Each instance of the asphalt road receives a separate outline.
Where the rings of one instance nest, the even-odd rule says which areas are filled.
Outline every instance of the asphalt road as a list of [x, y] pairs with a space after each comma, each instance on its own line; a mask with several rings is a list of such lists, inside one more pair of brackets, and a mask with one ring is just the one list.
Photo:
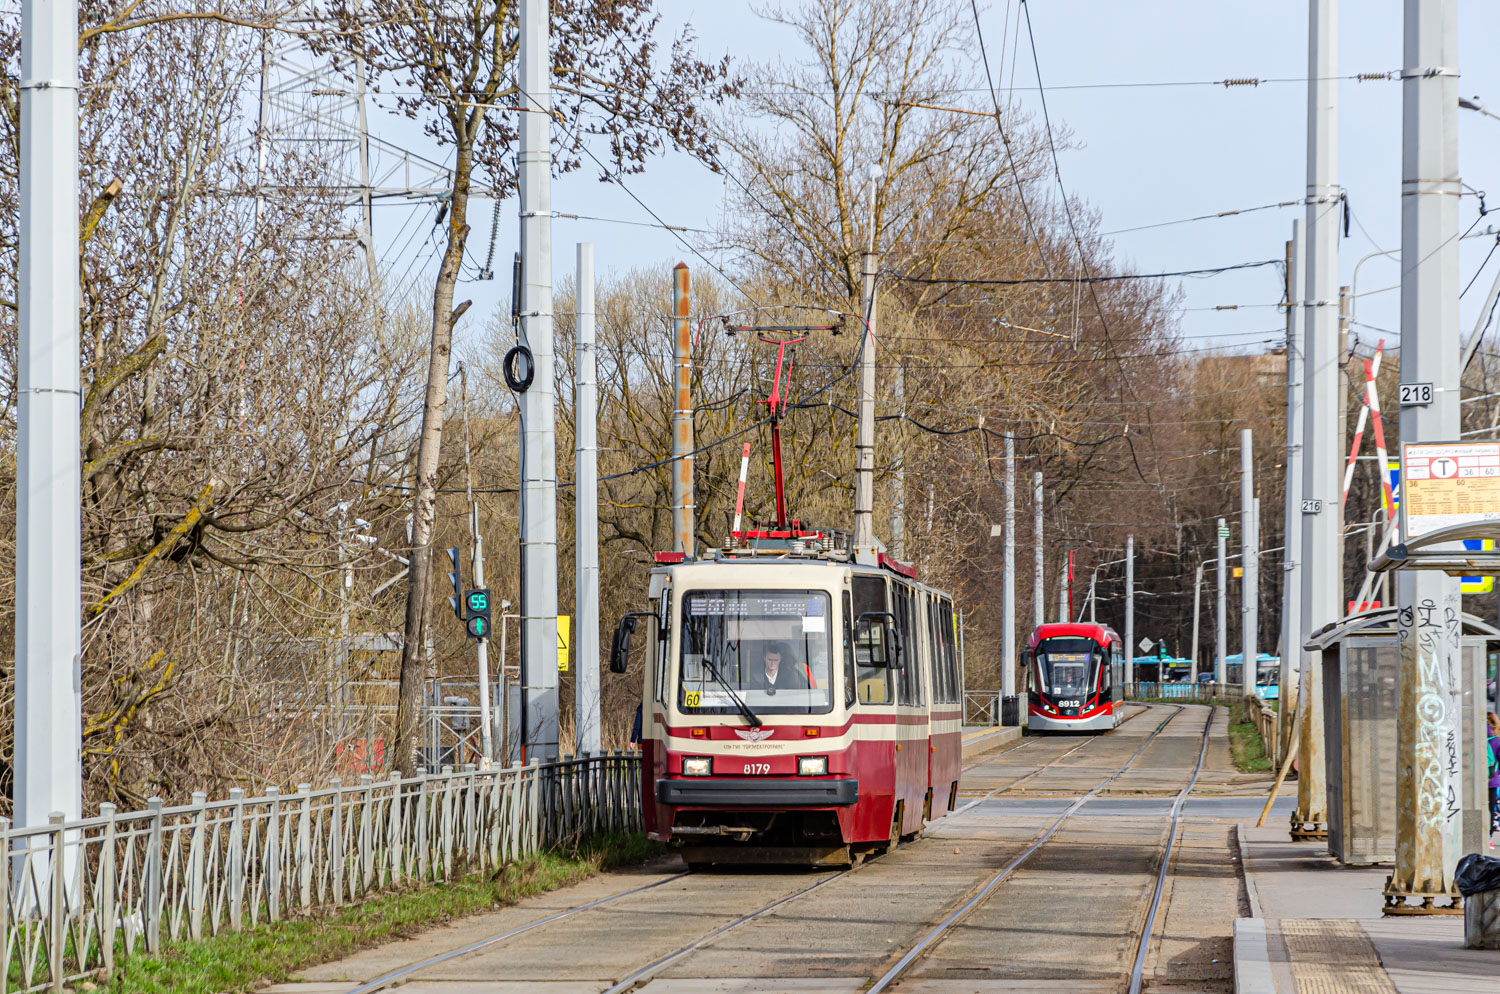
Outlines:
[[[676, 861], [599, 877], [570, 888], [306, 971], [299, 982], [272, 989], [300, 994], [341, 994], [381, 976], [569, 908], [657, 881], [661, 885], [400, 977], [401, 994], [600, 994], [659, 960], [634, 989], [651, 994], [861, 991], [1036, 840], [1072, 803], [1128, 762], [1122, 773], [1063, 821], [1050, 838], [914, 961], [889, 990], [933, 993], [1126, 990], [1167, 838], [1172, 800], [1188, 782], [1197, 762], [1208, 708], [1188, 705], [1141, 750], [1142, 744], [1175, 708], [1155, 705], [1107, 735], [1039, 737], [980, 761], [963, 775], [959, 815], [933, 822], [923, 838], [849, 872], [711, 869], [667, 879], [683, 869]], [[1247, 913], [1235, 850], [1234, 822], [1258, 813], [1260, 799], [1232, 794], [1238, 785], [1265, 787], [1232, 771], [1221, 710], [1212, 725], [1200, 786], [1186, 802], [1145, 965], [1145, 990], [1177, 994], [1232, 991], [1231, 932], [1233, 919]]]

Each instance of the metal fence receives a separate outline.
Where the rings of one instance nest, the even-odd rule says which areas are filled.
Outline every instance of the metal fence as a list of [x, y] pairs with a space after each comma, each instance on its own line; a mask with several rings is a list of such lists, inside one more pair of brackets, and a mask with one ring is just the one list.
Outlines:
[[1165, 699], [1209, 703], [1216, 699], [1222, 700], [1231, 696], [1237, 696], [1242, 692], [1239, 685], [1206, 683], [1140, 682], [1124, 685], [1124, 698], [1156, 700]]
[[1000, 692], [980, 691], [965, 691], [963, 695], [963, 725], [968, 726], [994, 726], [999, 725], [1001, 718]]
[[402, 779], [369, 777], [317, 791], [302, 783], [295, 793], [246, 798], [236, 789], [228, 800], [210, 802], [199, 792], [188, 805], [165, 807], [155, 798], [146, 810], [122, 814], [106, 803], [97, 817], [20, 830], [0, 819], [10, 874], [0, 873], [0, 927], [5, 953], [0, 992], [58, 990], [75, 981], [108, 977], [119, 959], [136, 951], [159, 954], [172, 945], [352, 901], [403, 883], [433, 883], [481, 872], [596, 831], [639, 829], [641, 822], [638, 756], [617, 753], [487, 771], [470, 767]]

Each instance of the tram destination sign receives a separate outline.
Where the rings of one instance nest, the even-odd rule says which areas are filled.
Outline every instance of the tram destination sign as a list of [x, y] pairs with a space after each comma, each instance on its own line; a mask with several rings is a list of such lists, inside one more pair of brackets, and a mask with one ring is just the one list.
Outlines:
[[1402, 447], [1402, 498], [1400, 502], [1402, 539], [1407, 541], [1444, 527], [1488, 521], [1500, 521], [1500, 442], [1495, 441], [1467, 442], [1406, 443]]

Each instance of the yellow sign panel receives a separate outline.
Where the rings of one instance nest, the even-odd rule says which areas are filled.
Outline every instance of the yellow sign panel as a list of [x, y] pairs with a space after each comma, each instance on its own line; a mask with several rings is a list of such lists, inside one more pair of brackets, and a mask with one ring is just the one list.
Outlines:
[[1237, 566], [1232, 568], [1232, 576], [1235, 578], [1241, 578], [1243, 575], [1243, 567]]
[[559, 672], [567, 672], [569, 667], [569, 653], [571, 621], [570, 616], [560, 615], [557, 618], [557, 634], [558, 642], [557, 646], [558, 666]]
[[1454, 525], [1500, 520], [1500, 442], [1412, 443], [1403, 446], [1401, 481], [1402, 538], [1407, 541], [1438, 529]]

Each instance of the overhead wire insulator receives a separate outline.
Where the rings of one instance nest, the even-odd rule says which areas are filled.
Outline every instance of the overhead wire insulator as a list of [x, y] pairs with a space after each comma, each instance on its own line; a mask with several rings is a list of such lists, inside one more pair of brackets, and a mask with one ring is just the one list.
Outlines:
[[1247, 86], [1258, 87], [1261, 81], [1258, 77], [1245, 77], [1243, 78], [1227, 78], [1222, 81], [1222, 85], [1227, 88], [1235, 86]]

